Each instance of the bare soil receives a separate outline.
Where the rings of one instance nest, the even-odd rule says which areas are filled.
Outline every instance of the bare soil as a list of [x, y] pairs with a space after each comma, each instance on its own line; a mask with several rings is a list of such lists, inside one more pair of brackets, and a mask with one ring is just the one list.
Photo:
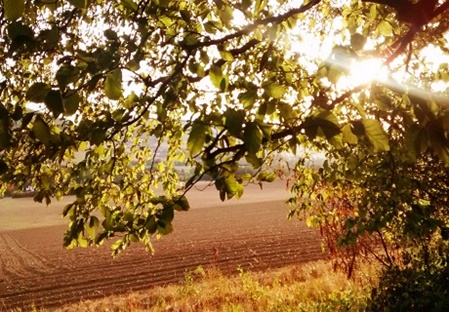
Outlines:
[[185, 273], [199, 267], [215, 266], [226, 274], [236, 273], [239, 267], [248, 270], [259, 271], [322, 258], [319, 234], [305, 226], [304, 222], [286, 219], [288, 209], [283, 201], [288, 195], [282, 184], [265, 184], [263, 190], [254, 185], [249, 188], [242, 199], [220, 202], [217, 192], [213, 188], [202, 191], [194, 191], [188, 195], [192, 208], [189, 212], [176, 214], [173, 233], [154, 242], [155, 254], [151, 255], [139, 244], [130, 247], [113, 260], [108, 247], [65, 250], [62, 246], [62, 238], [69, 220], [61, 218], [62, 207], [74, 199], [69, 197], [48, 207], [34, 203], [29, 199], [0, 199], [0, 311], [21, 308], [28, 310], [30, 306], [53, 308], [84, 299], [103, 297], [108, 295], [151, 288], [153, 286], [183, 281]]

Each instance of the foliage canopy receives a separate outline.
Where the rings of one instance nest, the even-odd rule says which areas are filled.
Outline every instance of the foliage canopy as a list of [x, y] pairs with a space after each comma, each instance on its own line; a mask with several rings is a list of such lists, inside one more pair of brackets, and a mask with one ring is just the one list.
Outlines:
[[[0, 168], [1, 193], [11, 184], [20, 189], [31, 185], [37, 192], [34, 200], [47, 202], [74, 193], [75, 199], [62, 213], [71, 220], [63, 243], [68, 247], [100, 244], [107, 238], [118, 237], [113, 247], [114, 255], [134, 241], [141, 241], [151, 249], [151, 236], [170, 234], [175, 211], [189, 210], [185, 194], [206, 175], [211, 177], [222, 200], [242, 196], [246, 183], [270, 181], [286, 174], [292, 191], [292, 215], [306, 216], [309, 223], [321, 228], [330, 251], [344, 255], [342, 262], [351, 272], [357, 255], [370, 252], [388, 267], [398, 265], [428, 267], [437, 259], [443, 267], [448, 260], [449, 221], [448, 216], [449, 117], [447, 92], [449, 76], [448, 53], [449, 1], [356, 1], [318, 0], [302, 1], [272, 0], [122, 0], [118, 1], [88, 0], [49, 1], [3, 0], [0, 22]], [[353, 65], [367, 59], [378, 59], [388, 68], [387, 77], [359, 82], [350, 79]], [[304, 150], [324, 152], [327, 159], [319, 170], [308, 168]], [[179, 162], [193, 168], [189, 178], [182, 181], [174, 167]], [[295, 162], [274, 163], [278, 151], [295, 155]], [[240, 174], [238, 169], [247, 164], [252, 166], [254, 174]], [[329, 56], [320, 58], [319, 49], [330, 45]]]

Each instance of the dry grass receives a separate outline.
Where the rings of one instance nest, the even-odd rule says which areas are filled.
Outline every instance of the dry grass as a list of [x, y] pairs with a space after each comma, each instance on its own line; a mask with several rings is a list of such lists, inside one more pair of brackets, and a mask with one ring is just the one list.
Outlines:
[[187, 274], [182, 284], [153, 288], [144, 292], [135, 292], [124, 295], [111, 296], [96, 300], [88, 300], [75, 304], [62, 307], [58, 311], [70, 312], [77, 311], [178, 311], [186, 312], [207, 311], [313, 311], [360, 311], [364, 310], [369, 289], [375, 282], [376, 271], [372, 266], [367, 266], [359, 270], [355, 280], [348, 280], [344, 274], [333, 271], [330, 263], [325, 261], [318, 261], [261, 273], [240, 272], [238, 276], [228, 277], [224, 276], [217, 270], [212, 268], [204, 269], [200, 267], [194, 271]]

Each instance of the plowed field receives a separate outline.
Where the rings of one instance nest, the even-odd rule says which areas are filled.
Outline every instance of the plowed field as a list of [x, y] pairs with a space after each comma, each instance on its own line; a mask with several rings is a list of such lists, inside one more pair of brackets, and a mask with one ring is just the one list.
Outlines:
[[262, 270], [322, 258], [319, 234], [305, 227], [304, 223], [297, 220], [286, 221], [288, 211], [283, 202], [287, 195], [281, 184], [266, 184], [262, 190], [255, 186], [248, 189], [241, 200], [232, 200], [223, 203], [219, 201], [217, 192], [212, 189], [192, 192], [189, 197], [192, 208], [188, 213], [178, 213], [175, 217], [173, 233], [154, 243], [156, 254], [150, 255], [140, 245], [132, 246], [115, 259], [111, 259], [109, 247], [68, 250], [62, 249], [62, 237], [68, 221], [60, 217], [61, 209], [71, 198], [47, 207], [33, 203], [30, 199], [0, 199], [0, 310], [8, 311], [14, 308], [29, 309], [30, 305], [49, 308], [84, 299], [93, 298], [182, 281], [186, 272], [201, 266], [215, 265], [225, 273], [235, 273], [238, 267], [248, 270]]

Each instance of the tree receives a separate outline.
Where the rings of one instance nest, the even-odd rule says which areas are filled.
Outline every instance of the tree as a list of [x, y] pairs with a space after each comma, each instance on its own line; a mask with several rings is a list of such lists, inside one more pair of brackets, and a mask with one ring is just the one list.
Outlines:
[[[190, 209], [185, 194], [205, 175], [212, 177], [221, 200], [242, 196], [246, 183], [272, 180], [280, 173], [268, 166], [276, 152], [287, 152], [297, 155], [297, 163], [292, 170], [292, 214], [306, 215], [311, 223], [322, 227], [332, 250], [335, 241], [347, 246], [352, 260], [359, 251], [372, 250], [373, 240], [382, 243], [385, 252], [376, 256], [389, 267], [398, 261], [388, 248], [400, 246], [406, 252], [419, 237], [420, 250], [433, 241], [439, 249], [446, 248], [449, 230], [446, 168], [449, 163], [449, 123], [446, 92], [449, 79], [449, 65], [429, 56], [430, 51], [447, 56], [448, 1], [395, 2], [391, 1], [299, 1], [165, 0], [127, 0], [115, 1], [89, 0], [49, 1], [3, 0], [1, 22], [0, 107], [0, 175], [2, 192], [10, 183], [20, 188], [30, 184], [38, 191], [35, 200], [50, 202], [67, 194], [75, 194], [75, 199], [62, 213], [71, 220], [63, 243], [68, 247], [100, 244], [107, 238], [118, 237], [113, 247], [114, 255], [134, 241], [141, 241], [151, 249], [151, 235], [170, 233], [174, 212]], [[389, 79], [367, 81], [359, 85], [348, 82], [351, 63], [370, 58], [380, 59], [388, 68]], [[307, 169], [297, 147], [326, 152], [328, 159], [319, 171]], [[173, 165], [182, 162], [194, 168], [194, 173], [182, 186]], [[330, 41], [333, 46], [329, 58], [322, 60], [308, 50]], [[403, 7], [420, 6], [422, 14], [412, 18]], [[256, 174], [239, 174], [241, 164], [250, 164]]]

